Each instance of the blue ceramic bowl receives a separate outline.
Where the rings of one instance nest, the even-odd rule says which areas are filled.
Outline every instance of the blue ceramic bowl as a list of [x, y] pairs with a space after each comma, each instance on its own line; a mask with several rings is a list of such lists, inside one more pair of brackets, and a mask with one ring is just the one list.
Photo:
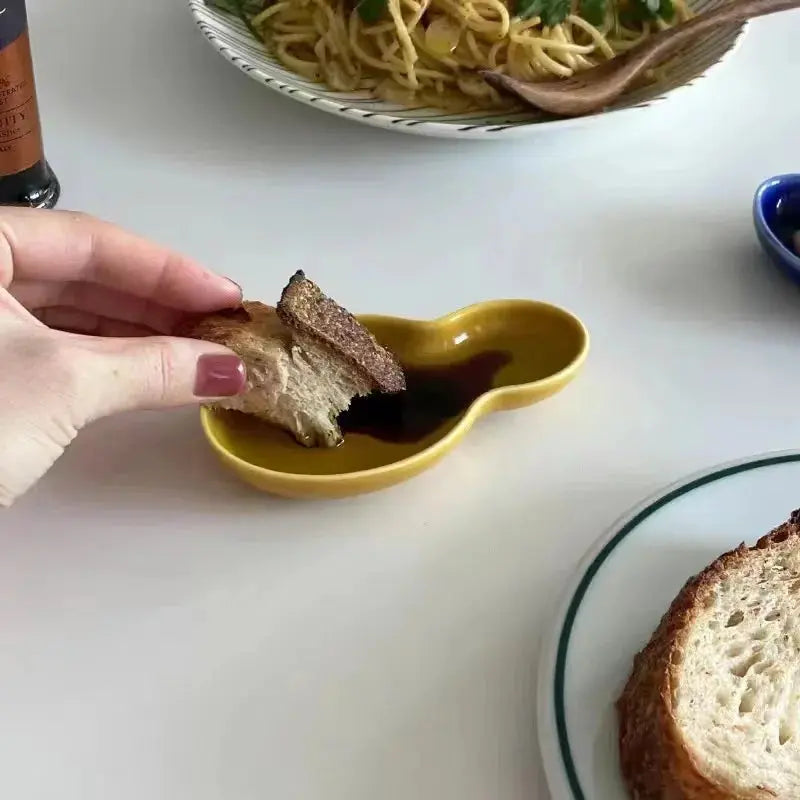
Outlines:
[[754, 223], [760, 243], [773, 262], [793, 280], [800, 284], [800, 256], [794, 250], [791, 244], [791, 233], [800, 229], [800, 174], [789, 174], [772, 177], [766, 180], [760, 185], [755, 195], [753, 207]]

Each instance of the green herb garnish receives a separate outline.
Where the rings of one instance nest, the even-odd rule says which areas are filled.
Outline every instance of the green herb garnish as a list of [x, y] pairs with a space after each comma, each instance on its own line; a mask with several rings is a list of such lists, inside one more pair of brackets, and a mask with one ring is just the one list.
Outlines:
[[545, 0], [517, 0], [515, 11], [516, 16], [522, 19], [528, 19], [536, 16], [540, 16], [543, 10]]
[[579, 13], [581, 17], [592, 25], [599, 26], [604, 22], [607, 10], [607, 0], [580, 0], [579, 7]]
[[387, 7], [387, 0], [359, 0], [356, 4], [356, 8], [363, 22], [370, 24], [376, 23], [383, 18]]
[[240, 18], [256, 39], [262, 40], [262, 35], [251, 25], [251, 19], [266, 8], [270, 3], [271, 0], [205, 0], [206, 5], [218, 8]]
[[540, 17], [544, 25], [550, 27], [560, 24], [569, 15], [571, 4], [570, 0], [516, 0], [515, 15], [522, 19], [528, 19], [536, 16]]
[[620, 22], [627, 27], [633, 28], [645, 21], [651, 21], [659, 16], [666, 21], [671, 21], [675, 15], [675, 8], [672, 0], [631, 0], [619, 15]]
[[658, 13], [661, 18], [670, 23], [675, 17], [675, 8], [672, 0], [661, 0]]
[[559, 24], [564, 21], [570, 12], [571, 8], [571, 4], [570, 0], [550, 0], [545, 5], [542, 15], [542, 21], [546, 26], [551, 27]]

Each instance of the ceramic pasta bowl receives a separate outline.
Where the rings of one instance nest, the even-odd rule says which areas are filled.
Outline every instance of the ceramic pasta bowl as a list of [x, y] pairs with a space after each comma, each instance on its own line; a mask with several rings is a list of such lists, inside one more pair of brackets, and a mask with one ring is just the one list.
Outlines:
[[[661, 75], [658, 81], [629, 92], [603, 113], [571, 119], [553, 119], [534, 109], [515, 112], [478, 112], [449, 114], [435, 108], [420, 107], [410, 108], [374, 99], [365, 92], [337, 92], [307, 80], [283, 67], [252, 34], [241, 20], [201, 0], [189, 0], [189, 7], [197, 25], [207, 40], [226, 60], [263, 85], [292, 99], [356, 122], [412, 134], [441, 137], [483, 139], [532, 135], [539, 132], [589, 124], [591, 120], [624, 110], [641, 109], [679, 89], [690, 85], [727, 58], [741, 39], [746, 25], [725, 26], [690, 45], [676, 58], [659, 68]], [[696, 13], [723, 5], [727, 0], [695, 0], [689, 4]]]

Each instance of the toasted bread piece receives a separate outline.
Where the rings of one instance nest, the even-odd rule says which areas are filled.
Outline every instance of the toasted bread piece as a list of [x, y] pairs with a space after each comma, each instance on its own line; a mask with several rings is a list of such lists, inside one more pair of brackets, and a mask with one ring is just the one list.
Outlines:
[[296, 339], [317, 346], [327, 346], [331, 353], [349, 364], [352, 370], [384, 392], [395, 393], [406, 389], [405, 377], [401, 366], [393, 354], [385, 348], [380, 346], [372, 334], [347, 311], [322, 293], [318, 286], [307, 278], [302, 271], [297, 271], [284, 289], [277, 307], [278, 318], [294, 333]]
[[760, 539], [752, 549], [742, 545], [724, 555], [687, 582], [670, 607], [646, 647], [635, 658], [632, 673], [618, 702], [620, 766], [631, 797], [637, 800], [795, 800], [800, 797], [800, 511], [795, 511], [788, 521]]
[[244, 394], [209, 404], [215, 407], [251, 414], [289, 431], [303, 445], [332, 447], [341, 443], [342, 435], [337, 420], [338, 415], [348, 408], [353, 397], [376, 391], [396, 392], [405, 389], [405, 377], [401, 364], [351, 314], [328, 298], [299, 271], [290, 280], [276, 308], [257, 302], [245, 301], [240, 309], [221, 312], [190, 321], [176, 333], [222, 344], [237, 353], [247, 366], [248, 384]]

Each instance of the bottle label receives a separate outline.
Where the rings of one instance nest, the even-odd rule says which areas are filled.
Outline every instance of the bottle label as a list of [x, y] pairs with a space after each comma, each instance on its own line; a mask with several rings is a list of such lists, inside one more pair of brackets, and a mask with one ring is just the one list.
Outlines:
[[0, 175], [11, 175], [31, 167], [44, 158], [41, 130], [36, 96], [25, 4], [25, 0], [0, 0]]

